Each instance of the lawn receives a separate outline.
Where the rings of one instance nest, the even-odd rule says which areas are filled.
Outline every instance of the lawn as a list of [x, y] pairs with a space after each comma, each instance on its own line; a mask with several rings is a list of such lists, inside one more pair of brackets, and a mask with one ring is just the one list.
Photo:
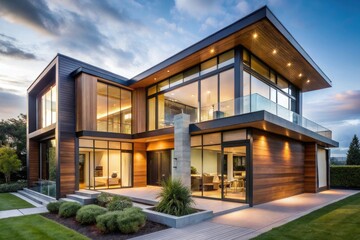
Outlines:
[[56, 223], [40, 215], [27, 215], [29, 216], [16, 217], [4, 219], [0, 219], [0, 240], [2, 239], [6, 240], [11, 239], [23, 240], [30, 239], [34, 240], [38, 239], [40, 240], [47, 239], [57, 239], [61, 240], [68, 239], [89, 239], [84, 236], [74, 231]]
[[354, 239], [360, 239], [360, 194], [356, 194], [345, 199], [327, 206], [311, 213], [300, 218], [263, 234], [255, 238], [256, 240], [271, 239], [315, 239], [319, 240], [323, 239], [330, 240], [344, 239], [349, 240]]
[[34, 206], [20, 198], [17, 197], [9, 193], [0, 193], [0, 211], [7, 210], [16, 209], [29, 208], [34, 207]]

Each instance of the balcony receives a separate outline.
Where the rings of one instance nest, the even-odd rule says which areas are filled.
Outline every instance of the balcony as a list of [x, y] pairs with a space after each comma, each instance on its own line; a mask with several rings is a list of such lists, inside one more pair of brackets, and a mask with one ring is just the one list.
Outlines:
[[262, 111], [266, 111], [290, 122], [309, 130], [327, 138], [332, 139], [332, 132], [328, 129], [286, 108], [258, 94], [252, 94], [252, 95], [223, 102], [210, 106], [202, 107], [200, 113], [202, 121], [217, 119], [239, 115], [248, 113], [253, 112]]

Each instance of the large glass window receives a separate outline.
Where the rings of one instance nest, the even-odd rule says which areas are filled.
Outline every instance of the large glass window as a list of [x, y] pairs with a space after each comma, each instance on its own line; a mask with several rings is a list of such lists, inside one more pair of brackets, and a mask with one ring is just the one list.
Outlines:
[[148, 130], [155, 130], [156, 128], [156, 98], [154, 97], [149, 99], [148, 100]]
[[100, 82], [97, 82], [97, 130], [100, 131], [122, 133], [126, 133], [131, 134], [132, 104], [131, 96], [131, 92], [127, 90]]
[[79, 141], [79, 189], [104, 189], [108, 188], [131, 187], [132, 185], [132, 143], [125, 143], [109, 141], [81, 139]]
[[[181, 113], [185, 113], [190, 115], [190, 122], [197, 122], [198, 102], [198, 83], [196, 82], [185, 86], [178, 88], [166, 93], [158, 95], [158, 120], [159, 128], [165, 128], [163, 127], [173, 126], [174, 116]], [[150, 117], [152, 115], [151, 110], [149, 105], [149, 123], [149, 129], [154, 126], [153, 120]]]
[[57, 95], [56, 86], [52, 86], [49, 90], [44, 93], [38, 98], [39, 100], [39, 109], [40, 107], [39, 116], [39, 128], [47, 127], [56, 122], [56, 103]]
[[220, 73], [219, 79], [220, 83], [219, 85], [220, 87], [220, 112], [224, 114], [225, 117], [234, 115], [234, 69], [231, 69], [224, 72]]
[[201, 81], [201, 121], [212, 120], [210, 119], [217, 118], [213, 115], [219, 114], [218, 109], [218, 76], [216, 75], [205, 79]]

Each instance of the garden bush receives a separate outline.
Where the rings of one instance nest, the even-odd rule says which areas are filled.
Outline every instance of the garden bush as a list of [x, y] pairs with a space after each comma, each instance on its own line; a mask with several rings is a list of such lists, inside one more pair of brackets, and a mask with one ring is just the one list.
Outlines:
[[330, 185], [331, 187], [344, 188], [356, 189], [360, 189], [360, 166], [358, 165], [342, 166], [337, 165], [339, 166], [331, 166], [330, 169]]
[[118, 212], [117, 222], [118, 224], [119, 231], [125, 234], [134, 233], [138, 232], [140, 228], [144, 226], [146, 221], [146, 217], [145, 213], [142, 212], [141, 208], [135, 207], [130, 207], [132, 208], [127, 208], [122, 211]]
[[111, 212], [108, 212], [97, 217], [96, 218], [97, 228], [103, 232], [114, 232], [120, 230], [118, 229], [117, 218], [118, 216], [120, 211], [115, 211]]
[[125, 209], [125, 208], [129, 208], [133, 206], [133, 203], [131, 201], [127, 200], [117, 200], [117, 199], [112, 201], [107, 204], [107, 209], [110, 211], [121, 211]]
[[51, 202], [47, 204], [47, 210], [51, 213], [56, 213], [56, 215], [59, 211], [59, 209], [62, 203], [63, 205], [64, 201], [57, 201], [55, 202]]
[[79, 203], [73, 202], [65, 202], [60, 206], [59, 211], [59, 216], [62, 217], [67, 218], [71, 217], [76, 216], [77, 211], [81, 208], [81, 205]]
[[103, 214], [107, 212], [107, 209], [99, 206], [98, 205], [90, 204], [92, 205], [87, 205], [82, 207], [77, 211], [76, 216], [76, 220], [82, 224], [92, 224], [96, 223], [96, 217]]
[[177, 179], [173, 180], [169, 179], [162, 183], [162, 188], [158, 198], [161, 198], [160, 202], [155, 208], [156, 211], [176, 216], [181, 216], [193, 213], [195, 211], [192, 207], [193, 201], [191, 195], [190, 189], [184, 186], [181, 181]]
[[22, 190], [23, 188], [27, 186], [27, 182], [23, 180], [19, 180], [19, 181], [12, 183], [8, 183], [0, 184], [0, 193], [15, 192], [19, 191], [17, 190]]
[[112, 195], [108, 193], [103, 192], [101, 193], [97, 196], [97, 202], [99, 206], [106, 207], [107, 204], [112, 201], [113, 197]]

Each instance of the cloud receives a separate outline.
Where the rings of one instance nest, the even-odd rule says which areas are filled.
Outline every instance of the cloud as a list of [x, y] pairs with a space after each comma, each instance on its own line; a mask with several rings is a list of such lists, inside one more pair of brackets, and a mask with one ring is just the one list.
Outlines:
[[11, 57], [18, 59], [29, 60], [34, 60], [38, 58], [32, 53], [22, 49], [18, 45], [18, 43], [16, 39], [12, 37], [0, 33], [0, 56]]
[[175, 0], [175, 7], [180, 13], [184, 13], [196, 19], [200, 19], [207, 16], [212, 15], [217, 15], [223, 12], [221, 5], [222, 5], [224, 1], [220, 0]]
[[10, 22], [16, 22], [30, 27], [41, 33], [50, 34], [57, 34], [57, 30], [61, 24], [62, 20], [61, 16], [51, 14], [51, 12], [45, 0], [31, 0], [27, 1], [19, 0], [12, 0], [10, 1], [0, 1], [0, 16], [6, 19]]
[[360, 118], [360, 110], [359, 106], [360, 100], [360, 90], [352, 90], [330, 95], [325, 96], [315, 101], [305, 103], [309, 107], [305, 109], [307, 115], [315, 120], [322, 122], [328, 122], [349, 120], [358, 119]]
[[24, 96], [20, 96], [6, 91], [5, 89], [0, 88], [0, 108], [1, 110], [0, 115], [0, 119], [6, 119], [16, 117], [21, 113], [26, 113], [26, 99]]

